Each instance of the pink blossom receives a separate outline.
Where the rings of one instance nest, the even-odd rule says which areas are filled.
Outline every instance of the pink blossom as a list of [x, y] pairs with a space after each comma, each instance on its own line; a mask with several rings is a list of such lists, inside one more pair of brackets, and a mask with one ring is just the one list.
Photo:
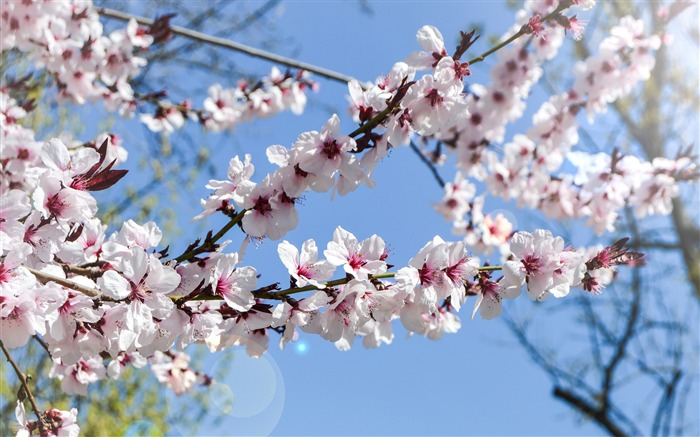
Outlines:
[[76, 363], [72, 365], [63, 365], [60, 360], [54, 359], [53, 365], [50, 373], [50, 377], [58, 378], [61, 382], [61, 388], [65, 393], [70, 394], [87, 395], [87, 386], [92, 383], [104, 378], [106, 375], [106, 369], [100, 358], [92, 358], [85, 360], [80, 360]]
[[353, 275], [356, 279], [366, 279], [371, 275], [385, 273], [387, 268], [385, 260], [387, 255], [384, 241], [380, 237], [376, 235], [364, 240], [360, 243], [355, 236], [339, 226], [334, 232], [333, 241], [329, 242], [324, 254], [329, 262], [335, 266], [342, 266], [346, 273]]
[[426, 25], [421, 28], [417, 33], [416, 38], [418, 42], [424, 51], [414, 52], [406, 58], [406, 63], [418, 69], [423, 69], [434, 68], [442, 58], [448, 56], [444, 44], [444, 38], [438, 29], [432, 26]]
[[297, 286], [302, 287], [308, 283], [320, 288], [322, 287], [319, 281], [325, 281], [331, 279], [336, 267], [326, 260], [318, 261], [318, 250], [314, 240], [310, 239], [302, 244], [301, 252], [294, 246], [285, 240], [278, 245], [278, 254], [281, 260], [296, 283]]
[[250, 235], [254, 237], [268, 237], [275, 240], [280, 238], [297, 225], [298, 219], [294, 198], [290, 198], [280, 187], [281, 181], [268, 175], [263, 181], [252, 189], [249, 195], [243, 199], [242, 206], [247, 209], [242, 221], [243, 229]]
[[511, 238], [511, 251], [516, 260], [506, 262], [503, 268], [504, 278], [509, 284], [526, 283], [528, 294], [532, 299], [543, 300], [551, 294], [559, 298], [567, 295], [571, 286], [579, 285], [585, 271], [583, 260], [579, 254], [564, 249], [564, 241], [559, 237], [554, 238], [549, 231], [537, 230], [533, 234], [518, 232]]
[[456, 333], [461, 327], [461, 322], [459, 318], [451, 312], [439, 307], [435, 312], [430, 313], [426, 312], [418, 305], [407, 302], [401, 311], [400, 317], [403, 325], [407, 330], [423, 335], [431, 339], [436, 340], [440, 339], [446, 333]]
[[255, 300], [251, 292], [255, 287], [257, 282], [256, 271], [253, 267], [235, 267], [238, 263], [238, 254], [234, 253], [221, 256], [214, 267], [210, 281], [212, 283], [213, 293], [222, 297], [229, 306], [239, 311], [247, 311], [255, 304]]
[[44, 314], [43, 309], [38, 304], [39, 297], [36, 293], [34, 285], [34, 277], [21, 267], [8, 270], [3, 262], [0, 266], [0, 337], [5, 345], [10, 348], [17, 348], [25, 345], [30, 336], [38, 333], [42, 335], [45, 331]]
[[95, 199], [87, 192], [78, 190], [65, 186], [60, 179], [45, 174], [40, 180], [39, 184], [32, 196], [35, 209], [41, 212], [43, 217], [48, 218], [54, 218], [62, 223], [86, 221], [93, 217], [97, 211], [97, 207]]
[[256, 184], [250, 180], [254, 172], [254, 167], [251, 161], [251, 156], [247, 153], [242, 162], [238, 156], [236, 156], [230, 160], [227, 173], [228, 180], [224, 181], [214, 180], [210, 180], [206, 187], [216, 191], [206, 200], [202, 200], [201, 204], [204, 209], [202, 213], [195, 217], [194, 220], [198, 220], [219, 210], [228, 205], [229, 200], [233, 200], [235, 204], [241, 207], [245, 202], [245, 200], [251, 193]]
[[317, 291], [309, 297], [291, 302], [287, 301], [283, 302], [276, 306], [272, 314], [272, 327], [279, 327], [284, 326], [284, 332], [280, 340], [280, 348], [283, 348], [289, 341], [296, 340], [297, 335], [295, 327], [306, 327], [313, 317], [318, 317], [320, 309], [326, 306], [332, 299], [323, 291]]
[[41, 433], [41, 429], [37, 421], [31, 421], [26, 418], [26, 414], [23, 402], [18, 400], [15, 415], [20, 427], [17, 432], [16, 437], [29, 437], [35, 435], [45, 437], [78, 437], [80, 429], [77, 423], [77, 409], [74, 408], [69, 411], [65, 411], [54, 409], [47, 410], [41, 415], [45, 425], [46, 433]]
[[337, 173], [352, 181], [359, 181], [365, 179], [366, 175], [353, 155], [347, 152], [356, 150], [356, 144], [353, 139], [345, 135], [339, 134], [340, 126], [340, 119], [334, 114], [324, 126], [320, 132], [314, 131], [301, 133], [293, 147], [292, 154], [298, 154], [298, 164], [301, 170], [323, 177], [332, 177]]
[[370, 318], [369, 314], [361, 303], [361, 299], [367, 291], [375, 289], [369, 281], [353, 279], [343, 287], [339, 294], [333, 298], [333, 300], [321, 316], [321, 324], [323, 331], [319, 334], [324, 338], [335, 343], [337, 348], [341, 350], [348, 350], [352, 346], [357, 329], [364, 325]]
[[174, 354], [168, 353], [156, 352], [154, 356], [150, 358], [151, 364], [151, 368], [158, 381], [172, 389], [176, 395], [180, 395], [192, 389], [197, 380], [197, 374], [189, 368], [190, 357], [183, 352], [178, 352]]
[[446, 56], [437, 65], [434, 74], [422, 76], [408, 91], [402, 103], [411, 113], [411, 123], [415, 131], [422, 135], [432, 135], [442, 130], [448, 130], [459, 122], [464, 120], [468, 115], [467, 106], [464, 94], [462, 81], [456, 78], [452, 66], [454, 61]]
[[435, 209], [448, 221], [454, 221], [460, 219], [470, 211], [470, 202], [473, 198], [476, 192], [475, 186], [467, 181], [464, 177], [461, 172], [457, 172], [454, 182], [446, 184], [444, 188], [445, 194], [441, 202], [435, 205]]

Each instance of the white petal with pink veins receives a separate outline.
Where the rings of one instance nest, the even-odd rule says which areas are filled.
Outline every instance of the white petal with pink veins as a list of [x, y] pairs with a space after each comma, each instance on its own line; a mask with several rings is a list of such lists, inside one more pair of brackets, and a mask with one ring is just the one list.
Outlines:
[[108, 297], [119, 300], [124, 299], [130, 295], [131, 291], [129, 283], [125, 278], [115, 271], [109, 270], [103, 274], [100, 278], [97, 279], [97, 284], [100, 289]]

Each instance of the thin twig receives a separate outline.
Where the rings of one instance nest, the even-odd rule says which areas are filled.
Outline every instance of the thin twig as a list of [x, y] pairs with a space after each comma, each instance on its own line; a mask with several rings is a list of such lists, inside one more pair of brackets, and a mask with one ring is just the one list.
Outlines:
[[425, 156], [417, 145], [412, 141], [410, 141], [410, 147], [416, 154], [423, 163], [429, 168], [435, 179], [440, 186], [440, 187], [444, 188], [446, 184], [444, 180], [439, 173], [439, 172], [435, 165]]
[[48, 344], [38, 335], [36, 334], [32, 336], [42, 347], [47, 353], [49, 356], [50, 357], [51, 357], [51, 353]]
[[[320, 283], [320, 287], [311, 284], [300, 287], [291, 287], [284, 289], [274, 291], [270, 291], [271, 286], [262, 287], [251, 291], [253, 296], [260, 299], [271, 299], [280, 300], [287, 296], [307, 291], [319, 290], [323, 290], [341, 285], [345, 285], [353, 279], [352, 276]], [[189, 296], [168, 296], [175, 301], [181, 300], [221, 300], [222, 296], [207, 294], [199, 294], [191, 297]], [[393, 278], [397, 272], [386, 272], [379, 274], [369, 275], [369, 280], [378, 279], [382, 279]], [[483, 266], [478, 268], [479, 271], [494, 271], [501, 270], [503, 266]]]
[[[525, 34], [529, 34], [532, 32], [528, 30], [527, 25], [520, 28], [520, 30], [510, 37], [483, 53], [469, 60], [467, 64], [471, 65], [485, 60], [485, 58], [509, 44]], [[546, 22], [552, 19], [561, 13], [561, 12], [569, 7], [567, 4], [562, 3], [553, 11], [541, 19], [541, 22]]]
[[[311, 284], [301, 287], [293, 287], [273, 292], [261, 292], [256, 290], [252, 292], [254, 296], [259, 298], [280, 299], [281, 297], [306, 291], [319, 290], [346, 284], [353, 278], [344, 278], [321, 283], [321, 288]], [[395, 272], [388, 272], [382, 274], [370, 275], [370, 279], [378, 279], [391, 278], [395, 276]]]
[[185, 261], [198, 254], [207, 251], [212, 248], [215, 243], [220, 239], [231, 229], [242, 220], [245, 214], [249, 210], [244, 209], [237, 214], [212, 237], [206, 240], [199, 246], [186, 252], [174, 259], [174, 261], [179, 263]]
[[0, 339], [0, 347], [11, 365], [20, 381], [21, 384], [24, 391], [38, 420], [38, 425], [40, 429], [42, 435], [47, 435], [42, 418], [32, 393], [28, 385], [26, 377], [14, 360], [2, 341]]
[[400, 100], [398, 100], [392, 105], [390, 105], [371, 119], [364, 124], [360, 126], [349, 134], [348, 136], [354, 138], [364, 133], [368, 133], [383, 121], [399, 106]]
[[247, 28], [252, 24], [257, 22], [261, 20], [261, 18], [280, 3], [280, 0], [269, 0], [259, 8], [248, 15], [242, 20], [234, 25], [230, 32], [237, 33]]
[[[682, 376], [682, 372], [678, 369], [676, 369], [671, 380], [664, 386], [664, 394], [659, 402], [652, 427], [652, 431], [651, 435], [669, 435], [668, 430], [672, 418], [673, 408], [673, 404], [676, 392], [676, 388]], [[659, 428], [663, 428], [665, 432], [659, 432]]]
[[628, 435], [613, 422], [610, 419], [604, 411], [595, 407], [582, 398], [571, 392], [560, 387], [555, 387], [553, 393], [554, 397], [561, 399], [594, 420], [612, 435], [618, 437], [625, 437]]
[[[630, 309], [628, 313], [624, 333], [617, 340], [617, 345], [613, 354], [604, 370], [604, 375], [600, 394], [601, 404], [600, 408], [601, 412], [607, 414], [607, 408], [610, 402], [610, 394], [613, 386], [614, 374], [618, 366], [627, 354], [627, 347], [632, 339], [636, 334], [636, 330], [638, 326], [641, 304], [640, 279], [638, 269], [633, 269], [632, 274], [632, 285], [631, 290], [633, 295]], [[634, 221], [631, 216], [630, 209], [626, 207], [626, 211], [635, 240], [639, 238], [639, 233]]]
[[471, 59], [467, 63], [470, 65], [480, 62], [484, 61], [486, 57], [492, 54], [498, 50], [504, 47], [517, 39], [521, 36], [525, 34], [525, 31], [522, 29], [507, 39], [498, 44], [485, 52]]

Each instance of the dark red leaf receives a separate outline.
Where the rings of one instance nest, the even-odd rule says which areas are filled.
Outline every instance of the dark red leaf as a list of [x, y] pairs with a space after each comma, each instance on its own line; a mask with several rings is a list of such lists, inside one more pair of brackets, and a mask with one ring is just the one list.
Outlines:
[[108, 138], [103, 141], [100, 147], [96, 149], [100, 156], [99, 161], [90, 168], [83, 176], [86, 178], [91, 178], [95, 173], [101, 166], [106, 158], [107, 148], [108, 143], [109, 139]]
[[84, 224], [80, 224], [79, 226], [71, 231], [66, 238], [66, 242], [72, 242], [76, 240], [81, 235], [84, 228]]
[[121, 178], [125, 176], [128, 170], [109, 170], [107, 171], [102, 171], [87, 181], [85, 185], [85, 189], [89, 191], [98, 191], [103, 190], [112, 186], [118, 182]]

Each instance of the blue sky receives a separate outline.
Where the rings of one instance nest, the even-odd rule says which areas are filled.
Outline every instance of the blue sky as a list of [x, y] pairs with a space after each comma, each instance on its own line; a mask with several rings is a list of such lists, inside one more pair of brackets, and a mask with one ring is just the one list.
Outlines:
[[[209, 418], [221, 417], [221, 424], [215, 427], [204, 426], [200, 431], [215, 435], [275, 434], [280, 435], [599, 435], [600, 430], [551, 397], [551, 381], [535, 366], [501, 321], [469, 320], [471, 300], [461, 315], [462, 331], [436, 342], [416, 336], [408, 339], [397, 321], [394, 344], [375, 350], [365, 350], [358, 341], [350, 352], [338, 352], [332, 344], [314, 336], [302, 335], [304, 351], [293, 345], [280, 352], [273, 337], [268, 355], [258, 360], [249, 359], [241, 349], [234, 352], [233, 362], [222, 361], [216, 356], [206, 359], [203, 370], [214, 371], [230, 366], [211, 398], [222, 406], [211, 410]], [[293, 38], [288, 55], [368, 81], [388, 71], [392, 64], [418, 48], [414, 34], [424, 23], [438, 27], [451, 47], [459, 32], [474, 24], [484, 24], [485, 35], [499, 35], [513, 23], [513, 12], [503, 7], [504, 1], [371, 2], [372, 15], [363, 14], [357, 2], [283, 1], [275, 13], [278, 35]], [[362, 188], [347, 196], [330, 201], [330, 194], [307, 194], [300, 208], [300, 226], [284, 238], [297, 245], [312, 237], [322, 249], [336, 226], [342, 226], [362, 239], [376, 232], [391, 246], [393, 263], [401, 267], [435, 234], [451, 240], [450, 227], [431, 207], [443, 194], [424, 166], [408, 148], [395, 150], [381, 163], [375, 175], [376, 189]], [[268, 170], [263, 151], [270, 144], [290, 145], [301, 131], [319, 130], [331, 114], [329, 107], [338, 112], [347, 133], [355, 127], [346, 112], [346, 86], [319, 78], [321, 88], [302, 117], [286, 114], [240, 127], [232, 136], [213, 135], [203, 139], [197, 127], [187, 130], [196, 140], [218, 145], [213, 156], [221, 164], [217, 177], [224, 179], [228, 160], [236, 153], [252, 153], [258, 181]], [[276, 256], [276, 242], [268, 242], [248, 250], [243, 264], [255, 266], [262, 275], [261, 284], [284, 280], [285, 273]], [[190, 230], [184, 237], [203, 235], [202, 224], [190, 225], [188, 219], [199, 213], [198, 199], [207, 195], [204, 188], [176, 201], [181, 225]], [[511, 205], [496, 201], [488, 203], [487, 211], [501, 210], [514, 215], [517, 229], [531, 230], [540, 225], [539, 216], [516, 211]], [[583, 337], [559, 317], [544, 326], [540, 337], [546, 341], [549, 332], [573, 331], [572, 336]], [[473, 82], [487, 83], [489, 60], [472, 69]], [[232, 53], [239, 62], [268, 73], [270, 64]], [[525, 313], [544, 309], [522, 297], [517, 308]], [[510, 132], [522, 131], [529, 124], [528, 116]], [[590, 231], [577, 232], [577, 242], [589, 240]], [[474, 48], [478, 53], [489, 47], [485, 37]], [[128, 164], [134, 170], [128, 177], [138, 180], [136, 160]], [[170, 241], [175, 248], [184, 247], [187, 240]], [[204, 95], [189, 96], [196, 104], [203, 101]], [[182, 133], [175, 133], [170, 141], [183, 141]], [[535, 89], [534, 100], [542, 99], [542, 89]], [[222, 222], [214, 219], [207, 224], [215, 229]], [[138, 143], [138, 132], [125, 138]], [[552, 299], [544, 305], [553, 306], [561, 303]], [[117, 122], [117, 128], [131, 125], [126, 122]], [[241, 236], [233, 235], [235, 248]], [[453, 173], [447, 168], [444, 174], [449, 178]], [[174, 432], [179, 432], [173, 416]], [[561, 345], [563, 351], [573, 346]]]

